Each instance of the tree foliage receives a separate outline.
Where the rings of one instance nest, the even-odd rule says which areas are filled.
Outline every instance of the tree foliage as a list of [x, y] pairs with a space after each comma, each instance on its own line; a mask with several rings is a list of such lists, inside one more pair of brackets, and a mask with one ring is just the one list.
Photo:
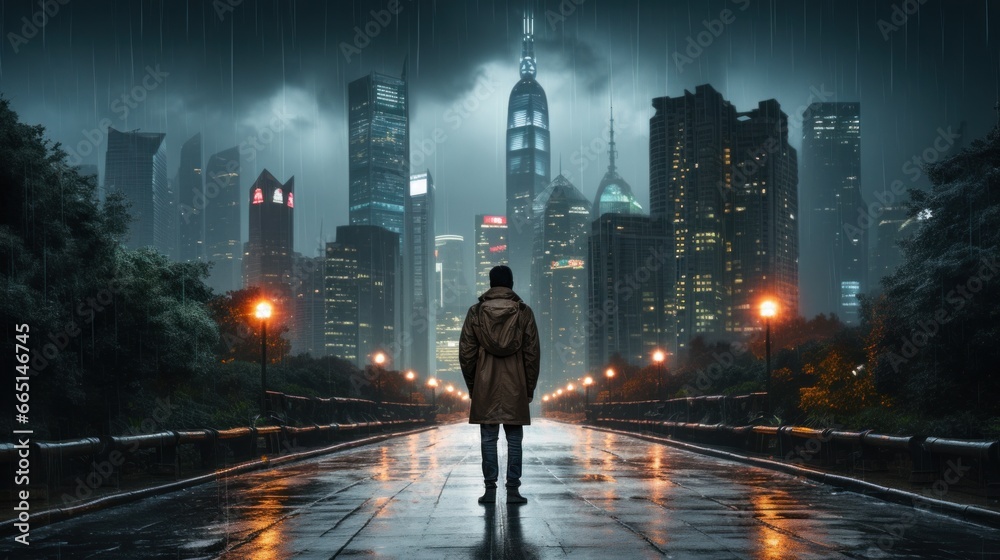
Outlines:
[[[207, 269], [203, 266], [172, 263], [151, 250], [127, 251], [120, 244], [128, 229], [128, 207], [122, 198], [113, 194], [100, 204], [95, 181], [65, 164], [65, 152], [45, 139], [43, 127], [21, 124], [6, 100], [0, 100], [0, 188], [5, 197], [0, 212], [0, 308], [8, 356], [14, 354], [15, 324], [29, 325], [31, 426], [40, 437], [55, 438], [106, 433], [136, 417], [148, 417], [151, 403], [177, 383], [198, 374], [208, 361], [217, 332], [203, 305], [210, 293], [203, 282]], [[5, 399], [12, 406], [12, 393], [4, 392]]]
[[995, 365], [1000, 361], [1000, 345], [995, 344], [1000, 334], [1000, 215], [1000, 130], [995, 129], [987, 138], [979, 140], [955, 156], [926, 168], [933, 187], [929, 191], [911, 190], [910, 217], [919, 221], [915, 233], [901, 244], [906, 260], [896, 272], [882, 280], [883, 294], [864, 300], [863, 315], [871, 331], [865, 345], [874, 368], [876, 387], [912, 411], [938, 417], [971, 410], [981, 418], [1000, 416], [1000, 376]]
[[[223, 361], [238, 361], [259, 362], [261, 358], [261, 321], [255, 317], [256, 305], [265, 298], [263, 291], [256, 286], [228, 292], [208, 302], [210, 313], [220, 328], [220, 337], [214, 349], [215, 355]], [[290, 344], [283, 335], [289, 330], [286, 324], [286, 317], [279, 305], [275, 305], [272, 318], [268, 322], [267, 350], [269, 362], [279, 361], [290, 353]]]

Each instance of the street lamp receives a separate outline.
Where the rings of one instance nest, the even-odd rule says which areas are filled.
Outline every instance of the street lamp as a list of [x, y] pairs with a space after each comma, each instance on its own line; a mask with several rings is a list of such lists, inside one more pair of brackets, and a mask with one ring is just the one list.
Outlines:
[[436, 388], [438, 387], [439, 383], [436, 378], [430, 378], [426, 384], [432, 389], [432, 408], [436, 408]]
[[257, 304], [255, 311], [256, 317], [261, 320], [261, 418], [266, 418], [267, 414], [267, 387], [266, 375], [267, 321], [271, 316], [272, 312], [272, 306], [270, 302], [266, 301], [262, 301]]
[[586, 376], [583, 381], [583, 384], [585, 388], [585, 410], [589, 403], [589, 387], [593, 384], [594, 380], [591, 376]]
[[664, 397], [662, 387], [663, 379], [663, 366], [667, 355], [661, 350], [657, 349], [653, 354], [652, 358], [657, 367], [656, 374], [657, 372], [657, 380], [656, 382], [658, 398], [663, 399]]
[[384, 352], [379, 351], [375, 353], [372, 359], [376, 369], [377, 402], [381, 404], [382, 398], [382, 389], [381, 385], [383, 369], [384, 364], [387, 362], [388, 358]]
[[607, 401], [609, 402], [611, 401], [612, 385], [612, 381], [615, 376], [615, 372], [614, 369], [609, 367], [606, 371], [605, 374], [608, 380], [608, 394]]
[[408, 402], [412, 404], [413, 396], [412, 385], [417, 376], [412, 370], [406, 371], [405, 378], [411, 383], [408, 386]]
[[760, 305], [760, 315], [765, 319], [765, 350], [766, 372], [766, 411], [769, 415], [771, 411], [771, 401], [770, 397], [771, 385], [771, 319], [776, 316], [778, 307], [777, 302], [771, 299], [766, 299]]

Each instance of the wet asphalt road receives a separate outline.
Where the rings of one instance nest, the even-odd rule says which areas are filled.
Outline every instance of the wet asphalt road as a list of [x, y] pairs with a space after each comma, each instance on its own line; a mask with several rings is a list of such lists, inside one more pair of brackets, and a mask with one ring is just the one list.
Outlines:
[[[522, 491], [529, 504], [482, 506], [475, 501], [482, 491], [478, 427], [460, 423], [275, 469], [242, 476], [119, 507], [33, 530], [30, 547], [13, 548], [10, 538], [0, 545], [0, 554], [14, 558], [106, 559], [113, 560], [217, 558], [228, 560], [363, 558], [441, 559], [532, 558], [613, 558], [782, 559], [885, 558], [1000, 559], [1000, 532], [934, 514], [923, 513], [766, 470], [715, 459], [628, 437], [538, 420], [524, 431], [525, 461]], [[501, 437], [501, 466], [506, 462]]]

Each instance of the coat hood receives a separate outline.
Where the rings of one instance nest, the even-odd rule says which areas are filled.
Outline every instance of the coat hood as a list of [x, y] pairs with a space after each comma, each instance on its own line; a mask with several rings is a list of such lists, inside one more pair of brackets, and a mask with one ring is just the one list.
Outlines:
[[523, 304], [521, 298], [511, 289], [503, 287], [495, 287], [487, 291], [479, 298], [480, 302], [477, 319], [477, 337], [485, 350], [491, 354], [502, 357], [514, 354], [521, 348], [522, 334], [519, 328], [519, 315]]

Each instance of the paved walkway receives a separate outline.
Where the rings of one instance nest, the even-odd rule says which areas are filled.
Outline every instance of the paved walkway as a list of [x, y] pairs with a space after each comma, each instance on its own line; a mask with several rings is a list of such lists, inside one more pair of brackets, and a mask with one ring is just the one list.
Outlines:
[[543, 421], [525, 429], [525, 463], [522, 493], [530, 499], [527, 505], [483, 507], [475, 502], [482, 490], [477, 426], [451, 425], [268, 471], [248, 475], [92, 514], [31, 531], [32, 546], [12, 548], [10, 540], [0, 544], [0, 554], [14, 558], [125, 559], [168, 558], [218, 558], [227, 560], [322, 559], [345, 557], [422, 559], [515, 558], [615, 558], [780, 559], [883, 558], [1000, 559], [1000, 532], [933, 514], [922, 513], [778, 473], [698, 455], [625, 436]]

